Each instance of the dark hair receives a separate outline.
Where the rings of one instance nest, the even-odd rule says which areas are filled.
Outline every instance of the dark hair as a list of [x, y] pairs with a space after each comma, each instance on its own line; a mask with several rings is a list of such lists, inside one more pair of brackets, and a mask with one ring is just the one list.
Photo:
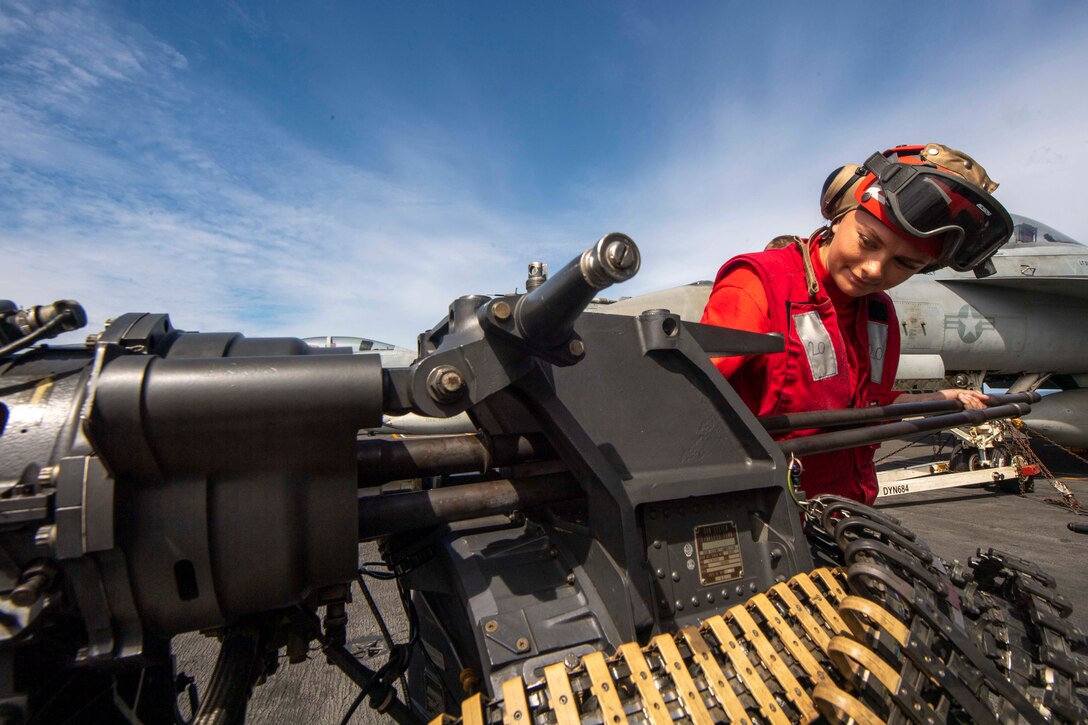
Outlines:
[[765, 246], [764, 250], [781, 249], [802, 241], [801, 238], [795, 235], [781, 235], [774, 238]]

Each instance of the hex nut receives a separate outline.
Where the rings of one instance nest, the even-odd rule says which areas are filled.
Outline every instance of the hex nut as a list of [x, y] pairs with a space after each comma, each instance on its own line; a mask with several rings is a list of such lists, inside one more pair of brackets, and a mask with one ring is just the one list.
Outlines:
[[451, 403], [463, 396], [466, 386], [463, 376], [457, 368], [449, 365], [439, 365], [428, 374], [427, 381], [429, 395], [437, 402], [444, 403]]

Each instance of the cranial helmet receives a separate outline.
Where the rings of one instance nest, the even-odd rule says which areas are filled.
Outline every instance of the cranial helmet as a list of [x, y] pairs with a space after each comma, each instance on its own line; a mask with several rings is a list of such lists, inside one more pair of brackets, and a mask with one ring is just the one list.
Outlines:
[[945, 265], [964, 272], [983, 264], [1011, 236], [1013, 225], [1007, 212], [990, 194], [999, 186], [990, 179], [984, 168], [966, 154], [939, 144], [929, 144], [922, 146], [900, 146], [873, 155], [862, 165], [846, 165], [832, 172], [824, 183], [821, 198], [821, 214], [833, 223], [852, 210], [862, 207], [892, 229], [908, 238], [916, 247], [936, 260], [926, 271]]

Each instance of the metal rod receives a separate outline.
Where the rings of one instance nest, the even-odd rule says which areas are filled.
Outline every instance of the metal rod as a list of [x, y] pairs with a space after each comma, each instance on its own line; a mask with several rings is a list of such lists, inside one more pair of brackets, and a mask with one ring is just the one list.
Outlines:
[[359, 540], [365, 540], [388, 534], [490, 515], [505, 514], [539, 505], [582, 497], [585, 491], [567, 474], [553, 474], [519, 481], [502, 480], [453, 486], [418, 492], [363, 496], [359, 497]]
[[[963, 405], [957, 400], [944, 400], [894, 404], [886, 406], [815, 411], [771, 416], [763, 416], [757, 419], [768, 432], [775, 433], [814, 428], [825, 428], [897, 420], [909, 417], [963, 410]], [[987, 402], [989, 407], [1008, 404], [1038, 402], [1042, 398], [1037, 392], [1012, 394], [991, 394]]]
[[375, 485], [389, 481], [445, 474], [487, 471], [494, 467], [507, 466], [530, 461], [555, 458], [555, 454], [542, 434], [515, 435], [511, 434], [484, 438], [478, 435], [460, 435], [390, 440], [370, 438], [359, 440], [356, 447], [359, 486]]
[[838, 450], [872, 444], [918, 433], [940, 430], [967, 424], [977, 424], [1000, 418], [1023, 416], [1030, 411], [1030, 405], [1023, 403], [1011, 403], [981, 410], [966, 410], [946, 415], [939, 415], [927, 418], [843, 430], [780, 441], [779, 446], [786, 455], [804, 455]]

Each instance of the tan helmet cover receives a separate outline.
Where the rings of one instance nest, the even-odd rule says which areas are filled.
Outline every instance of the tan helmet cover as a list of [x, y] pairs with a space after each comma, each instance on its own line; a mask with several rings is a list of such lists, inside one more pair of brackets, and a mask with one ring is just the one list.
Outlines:
[[[992, 193], [999, 186], [988, 175], [985, 169], [970, 156], [962, 152], [940, 144], [930, 143], [922, 149], [920, 157], [923, 162], [936, 165], [956, 174], [988, 193]], [[828, 183], [821, 199], [821, 214], [828, 220], [835, 221], [859, 205], [850, 188], [864, 178], [865, 174], [859, 174], [860, 167], [855, 164], [849, 164], [839, 169]]]
[[984, 168], [971, 157], [965, 153], [940, 144], [930, 143], [922, 150], [922, 160], [927, 163], [935, 164], [959, 175], [969, 182], [991, 194], [1000, 186], [990, 178]]

